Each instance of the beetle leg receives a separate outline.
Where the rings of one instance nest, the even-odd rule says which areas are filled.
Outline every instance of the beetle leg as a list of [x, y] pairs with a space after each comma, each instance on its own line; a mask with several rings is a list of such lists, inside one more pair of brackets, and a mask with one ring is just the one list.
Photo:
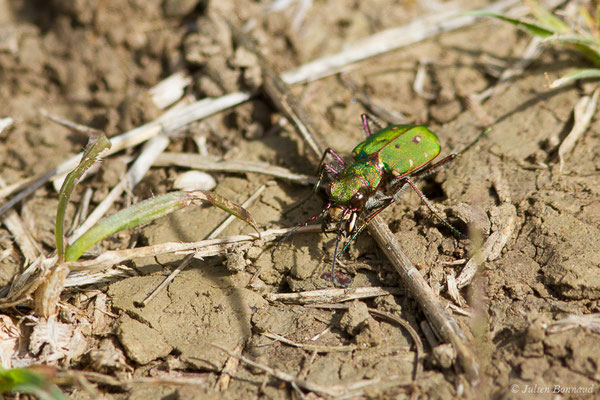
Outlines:
[[367, 113], [362, 113], [361, 117], [363, 124], [364, 129], [368, 137], [372, 135], [372, 133], [369, 125], [369, 121], [375, 125], [379, 130], [383, 129], [383, 127], [372, 115]]
[[310, 194], [302, 200], [289, 209], [284, 212], [283, 215], [287, 215], [292, 211], [296, 209], [305, 203], [317, 192], [320, 185], [323, 180], [326, 171], [332, 174], [334, 178], [338, 176], [341, 171], [336, 170], [333, 166], [324, 162], [325, 157], [329, 154], [332, 154], [342, 165], [343, 168], [345, 165], [343, 161], [339, 155], [332, 149], [328, 148], [324, 153], [320, 161], [318, 170], [319, 172], [319, 177]]
[[[338, 177], [336, 176], [339, 175], [340, 172], [338, 171], [333, 167], [329, 164], [325, 163], [323, 166], [322, 170], [327, 170], [331, 173], [332, 173], [334, 177]], [[320, 178], [321, 180], [321, 177]]]
[[390, 183], [390, 191], [391, 195], [394, 199], [398, 200], [405, 191], [406, 190], [408, 186], [407, 187], [406, 177], [397, 180]]
[[362, 114], [361, 116], [363, 124], [364, 129], [368, 137], [372, 135], [368, 121], [369, 118], [367, 114]]
[[365, 223], [361, 227], [361, 231], [365, 226], [369, 224], [371, 220], [377, 216], [377, 215], [388, 207], [395, 202], [395, 198], [391, 197], [377, 209], [373, 212], [365, 219]]
[[409, 178], [405, 178], [407, 183], [409, 184], [433, 214], [447, 227], [458, 237], [462, 239], [468, 238], [461, 232], [449, 223], [439, 211], [435, 209], [433, 205], [426, 197], [416, 186]]
[[332, 230], [328, 228], [330, 220], [329, 219], [329, 214], [324, 214], [324, 215], [321, 221], [321, 229], [323, 233], [324, 233], [327, 238], [327, 233], [332, 233]]
[[341, 170], [345, 169], [345, 164], [342, 158], [331, 148], [327, 148], [324, 152], [322, 156], [318, 166], [318, 170], [319, 178], [312, 192], [316, 192], [317, 189], [322, 180], [325, 168], [327, 169], [336, 177], [342, 172], [329, 164], [324, 162], [327, 155], [330, 154], [341, 164]]
[[344, 167], [345, 169], [345, 163], [341, 157], [331, 148], [327, 148], [324, 153], [319, 164], [319, 169], [321, 169], [325, 158], [327, 154], [328, 154], [332, 155], [341, 165], [343, 170]]

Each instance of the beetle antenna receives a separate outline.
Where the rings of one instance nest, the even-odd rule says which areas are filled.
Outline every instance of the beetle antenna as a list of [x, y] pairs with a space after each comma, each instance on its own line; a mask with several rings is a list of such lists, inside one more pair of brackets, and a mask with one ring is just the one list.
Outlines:
[[492, 129], [492, 127], [488, 127], [473, 141], [460, 151], [455, 154], [460, 155], [463, 153], [467, 151], [476, 144], [477, 144], [477, 142], [489, 133]]

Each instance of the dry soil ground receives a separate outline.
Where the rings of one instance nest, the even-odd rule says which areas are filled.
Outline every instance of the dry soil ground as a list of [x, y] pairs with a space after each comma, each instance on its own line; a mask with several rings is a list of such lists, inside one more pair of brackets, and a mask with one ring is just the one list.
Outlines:
[[[94, 371], [120, 378], [196, 377], [195, 385], [143, 383], [111, 385], [89, 378], [98, 392], [91, 392], [76, 382], [62, 388], [74, 398], [181, 398], [292, 398], [295, 390], [255, 368], [239, 365], [226, 391], [218, 392], [214, 385], [228, 356], [209, 344], [241, 349], [247, 357], [318, 384], [346, 384], [374, 377], [381, 381], [364, 389], [364, 398], [404, 398], [416, 393], [423, 398], [443, 399], [462, 393], [467, 398], [551, 398], [555, 386], [587, 391], [567, 398], [598, 397], [600, 378], [600, 338], [597, 324], [555, 324], [567, 316], [600, 313], [600, 153], [600, 130], [595, 120], [559, 169], [556, 150], [573, 124], [572, 111], [579, 98], [597, 88], [593, 82], [549, 90], [544, 73], [553, 79], [586, 62], [574, 53], [549, 49], [474, 112], [466, 98], [495, 84], [489, 65], [511, 65], [523, 52], [531, 37], [499, 22], [484, 21], [360, 63], [344, 75], [358, 84], [357, 92], [348, 88], [336, 76], [294, 87], [294, 91], [330, 145], [345, 156], [365, 137], [359, 116], [366, 109], [354, 98], [364, 92], [381, 108], [403, 114], [408, 122], [428, 125], [438, 134], [445, 155], [473, 140], [489, 120], [494, 131], [445, 170], [418, 183], [426, 195], [460, 227], [464, 218], [480, 228], [484, 239], [514, 217], [513, 230], [499, 258], [484, 264], [473, 283], [460, 292], [466, 302], [450, 309], [469, 338], [481, 365], [482, 382], [473, 389], [457, 371], [436, 360], [423, 333], [424, 314], [404, 290], [362, 302], [401, 317], [415, 328], [425, 341], [424, 372], [411, 387], [415, 356], [413, 342], [402, 328], [367, 316], [356, 303], [350, 311], [270, 303], [262, 295], [271, 292], [292, 292], [332, 287], [326, 278], [336, 237], [313, 233], [295, 235], [273, 254], [265, 243], [225, 256], [196, 260], [145, 308], [136, 307], [183, 258], [174, 256], [134, 260], [135, 276], [64, 292], [59, 321], [83, 327], [84, 346], [63, 359], [48, 360], [43, 348], [28, 357], [67, 369]], [[187, 71], [192, 77], [189, 94], [216, 97], [253, 86], [256, 71], [233, 46], [224, 15], [236, 24], [255, 19], [254, 39], [281, 72], [339, 50], [348, 43], [431, 12], [446, 3], [382, 0], [313, 2], [302, 20], [299, 1], [281, 11], [267, 11], [268, 2], [242, 1], [103, 0], [50, 1], [0, 0], [0, 117], [14, 117], [14, 125], [0, 134], [0, 174], [6, 184], [49, 170], [80, 150], [87, 140], [39, 115], [40, 108], [114, 136], [160, 115], [148, 96], [148, 89], [175, 71]], [[211, 156], [265, 162], [314, 175], [301, 140], [289, 125], [277, 129], [281, 117], [264, 98], [259, 98], [190, 126], [173, 137], [168, 152], [197, 152], [191, 136], [204, 137]], [[445, 289], [448, 276], [458, 275], [464, 265], [447, 263], [468, 257], [475, 240], [458, 240], [436, 220], [413, 192], [406, 192], [402, 200], [383, 214], [408, 255], [445, 304], [453, 304]], [[109, 238], [93, 251], [146, 244], [203, 239], [226, 215], [211, 208], [192, 207], [139, 229]], [[319, 196], [284, 217], [283, 211], [304, 197], [311, 189], [276, 180], [249, 209], [261, 228], [290, 227], [319, 212], [325, 203]], [[370, 237], [364, 232], [344, 256], [339, 271], [355, 286], [399, 287], [398, 277]], [[58, 194], [47, 184], [15, 208], [47, 254], [54, 249], [52, 233]], [[101, 171], [80, 185], [73, 198], [76, 205], [86, 188], [93, 188], [92, 206], [102, 199], [117, 181], [137, 148], [104, 160]], [[124, 202], [112, 209], [170, 190], [174, 178], [184, 170], [173, 167], [154, 167]], [[217, 173], [217, 192], [241, 204], [269, 176]], [[0, 262], [0, 285], [7, 285], [26, 262], [4, 227], [0, 227], [0, 249], [12, 249]], [[295, 342], [331, 346], [360, 345], [356, 350], [313, 352], [266, 338], [264, 332], [281, 335]], [[26, 348], [28, 306], [2, 310], [17, 323], [22, 323]], [[428, 60], [424, 97], [412, 89], [420, 61]], [[252, 231], [236, 221], [221, 236]], [[460, 3], [463, 10], [484, 6], [486, 2], [471, 0]], [[98, 304], [106, 304], [105, 313], [97, 313]]]

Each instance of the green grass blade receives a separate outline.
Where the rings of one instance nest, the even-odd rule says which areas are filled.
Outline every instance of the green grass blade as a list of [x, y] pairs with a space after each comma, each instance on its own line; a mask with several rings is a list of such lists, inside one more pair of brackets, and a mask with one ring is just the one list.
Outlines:
[[527, 2], [530, 9], [535, 18], [539, 21], [541, 25], [548, 27], [558, 33], [567, 33], [571, 32], [571, 28], [567, 24], [547, 10], [539, 5], [536, 1], [532, 0]]
[[580, 35], [559, 35], [554, 37], [546, 39], [551, 42], [555, 41], [564, 45], [570, 46], [584, 55], [596, 66], [600, 66], [600, 42]]
[[214, 193], [206, 193], [201, 191], [185, 192], [180, 191], [168, 193], [154, 198], [145, 200], [100, 221], [67, 248], [65, 255], [65, 261], [75, 261], [91, 246], [110, 235], [122, 230], [132, 228], [146, 223], [197, 202], [207, 202], [224, 210], [249, 224], [258, 232], [256, 224], [249, 212], [239, 205], [224, 198]]
[[549, 27], [545, 27], [539, 24], [527, 22], [523, 20], [507, 17], [500, 14], [494, 13], [489, 11], [481, 10], [479, 11], [474, 11], [466, 13], [466, 15], [481, 16], [485, 16], [490, 17], [504, 21], [509, 23], [531, 34], [539, 37], [544, 38], [554, 35], [559, 32]]
[[110, 140], [103, 134], [91, 137], [82, 157], [81, 161], [77, 167], [67, 175], [60, 190], [55, 227], [55, 237], [57, 253], [60, 261], [63, 261], [64, 247], [64, 238], [63, 233], [65, 212], [72, 192], [75, 186], [83, 174], [100, 158], [103, 153], [111, 147]]
[[550, 86], [550, 88], [556, 88], [567, 83], [573, 82], [581, 79], [594, 78], [600, 78], [600, 69], [579, 69], [566, 74], [560, 78], [554, 81]]
[[546, 39], [546, 40], [551, 42], [556, 41], [560, 43], [565, 43], [580, 44], [589, 47], [595, 51], [600, 48], [600, 42], [594, 39], [586, 37], [581, 35], [562, 34]]
[[45, 378], [38, 374], [28, 369], [16, 368], [7, 370], [0, 367], [0, 394], [8, 392], [15, 392], [32, 394], [43, 400], [65, 400], [67, 399], [57, 387], [47, 382]]
[[126, 209], [120, 211], [98, 222], [72, 244], [68, 246], [65, 255], [65, 261], [74, 261], [78, 259], [84, 251], [95, 244], [108, 236], [125, 229], [129, 229], [146, 223], [180, 209], [190, 204], [189, 194], [186, 192], [173, 192], [142, 201]]
[[209, 193], [198, 191], [190, 192], [201, 200], [209, 203], [225, 211], [250, 225], [260, 236], [260, 232], [256, 223], [249, 212], [239, 205], [213, 192]]

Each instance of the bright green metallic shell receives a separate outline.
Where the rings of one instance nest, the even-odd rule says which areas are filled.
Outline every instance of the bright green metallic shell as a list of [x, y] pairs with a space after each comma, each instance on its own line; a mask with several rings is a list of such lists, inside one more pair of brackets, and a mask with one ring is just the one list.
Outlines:
[[437, 136], [425, 126], [405, 125], [394, 125], [381, 130], [371, 136], [365, 141], [356, 146], [352, 153], [355, 160], [360, 161], [365, 159], [377, 157], [383, 166], [385, 172], [390, 173], [396, 176], [402, 176], [409, 173], [432, 160], [440, 153], [441, 149]]
[[380, 171], [368, 161], [358, 161], [348, 166], [344, 171], [339, 178], [331, 183], [329, 189], [332, 200], [338, 204], [347, 204], [358, 191], [362, 189], [363, 193], [368, 194], [374, 192], [377, 188], [382, 179]]

